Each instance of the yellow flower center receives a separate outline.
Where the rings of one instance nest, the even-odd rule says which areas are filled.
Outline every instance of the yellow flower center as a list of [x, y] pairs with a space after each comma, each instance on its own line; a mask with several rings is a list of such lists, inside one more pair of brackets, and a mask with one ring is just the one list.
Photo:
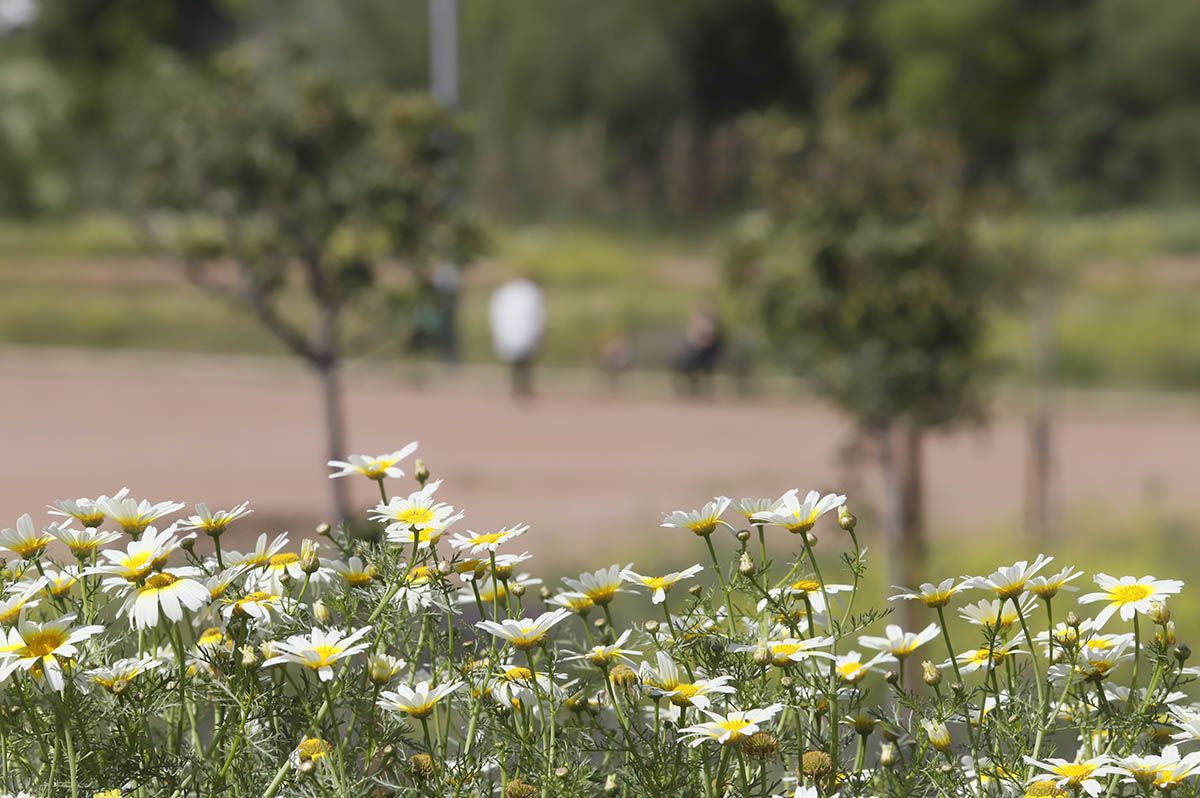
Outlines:
[[684, 707], [692, 706], [692, 698], [700, 694], [701, 688], [694, 684], [686, 683], [682, 683], [675, 686], [671, 699], [671, 703], [677, 706]]
[[332, 660], [343, 652], [343, 647], [338, 645], [333, 645], [325, 644], [323, 645], [314, 646], [312, 650], [317, 656], [316, 662], [310, 664], [309, 667], [316, 668], [322, 667], [328, 664]]
[[614, 585], [606, 585], [587, 590], [586, 595], [596, 604], [601, 606], [610, 603], [614, 597], [618, 587]]
[[423, 507], [412, 507], [399, 514], [396, 519], [410, 525], [414, 525], [427, 523], [433, 519], [434, 515], [431, 508]]
[[504, 537], [504, 533], [500, 532], [488, 533], [474, 536], [470, 542], [475, 545], [480, 545], [493, 544], [498, 542]]
[[24, 637], [24, 648], [18, 655], [29, 659], [45, 657], [52, 654], [66, 642], [68, 635], [62, 630], [54, 628], [32, 632], [29, 636]]
[[269, 566], [282, 567], [299, 561], [299, 554], [291, 552], [285, 552], [271, 556], [269, 559]]
[[1132, 603], [1140, 601], [1153, 594], [1152, 588], [1146, 585], [1136, 584], [1131, 585], [1120, 585], [1113, 587], [1110, 591], [1110, 597], [1115, 603], [1122, 604]]
[[719, 726], [724, 730], [729, 732], [728, 742], [732, 743], [742, 737], [742, 730], [751, 725], [749, 721], [738, 719], [728, 719], [719, 722]]
[[1083, 781], [1090, 777], [1095, 770], [1094, 766], [1084, 763], [1070, 763], [1059, 766], [1055, 770], [1059, 775], [1068, 779], [1070, 784], [1077, 786]]
[[861, 663], [855, 662], [849, 662], [837, 666], [837, 673], [845, 680], [851, 681], [860, 676], [865, 669]]
[[375, 577], [375, 571], [372, 567], [367, 570], [358, 572], [347, 572], [342, 575], [349, 585], [356, 587], [362, 586], [369, 583]]
[[218, 627], [210, 627], [205, 630], [197, 640], [197, 645], [202, 646], [213, 645], [219, 643], [223, 640], [223, 633]]
[[319, 738], [308, 738], [301, 742], [297, 748], [298, 755], [301, 760], [313, 761], [327, 755], [331, 752], [332, 748], [331, 744]]
[[139, 574], [148, 569], [151, 557], [150, 552], [144, 551], [128, 556], [121, 565], [132, 574]]
[[518, 666], [507, 669], [503, 674], [503, 678], [509, 681], [527, 681], [532, 679], [533, 674], [528, 668]]
[[793, 583], [791, 587], [794, 591], [808, 593], [820, 590], [820, 583], [814, 580], [804, 579]]
[[665, 591], [670, 589], [673, 586], [674, 582], [668, 580], [663, 577], [643, 577], [643, 583], [652, 590], [657, 590], [661, 589]]
[[179, 578], [169, 573], [156, 573], [147, 578], [143, 592], [159, 591], [174, 584]]

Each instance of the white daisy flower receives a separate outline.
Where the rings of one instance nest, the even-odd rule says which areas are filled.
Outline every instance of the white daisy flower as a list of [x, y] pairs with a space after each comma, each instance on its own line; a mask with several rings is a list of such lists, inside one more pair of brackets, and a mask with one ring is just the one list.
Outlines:
[[210, 536], [218, 536], [224, 533], [232, 522], [253, 512], [249, 507], [249, 501], [245, 501], [228, 510], [211, 511], [205, 503], [197, 503], [195, 507], [197, 513], [180, 522], [180, 530], [201, 530]]
[[1129, 621], [1137, 614], [1148, 614], [1156, 602], [1163, 602], [1167, 596], [1177, 594], [1183, 589], [1183, 582], [1178, 580], [1158, 580], [1148, 575], [1139, 579], [1132, 576], [1125, 576], [1118, 579], [1101, 572], [1094, 577], [1095, 583], [1101, 588], [1101, 592], [1089, 593], [1079, 598], [1079, 604], [1099, 602], [1108, 602], [1096, 617], [1095, 622], [1097, 627], [1103, 626], [1112, 615], [1119, 613], [1122, 620]]
[[478, 554], [484, 552], [496, 552], [499, 546], [525, 533], [530, 527], [526, 524], [520, 524], [513, 527], [506, 527], [492, 533], [477, 533], [470, 530], [464, 534], [456, 534], [450, 544], [456, 549], [466, 549], [471, 554]]
[[[994, 645], [973, 649], [958, 655], [956, 658], [959, 664], [961, 673], [970, 673], [981, 668], [989, 669], [998, 665], [1011, 655], [1029, 653], [1016, 647], [1024, 640], [1019, 636], [1012, 640]], [[941, 667], [950, 667], [950, 662], [946, 661]]]
[[543, 641], [551, 628], [570, 616], [571, 612], [563, 608], [541, 614], [537, 619], [523, 618], [519, 620], [505, 619], [501, 621], [479, 621], [476, 626], [510, 643], [516, 648], [524, 650], [534, 647]]
[[704, 537], [712, 534], [720, 524], [729, 525], [720, 520], [720, 516], [724, 513], [731, 503], [730, 499], [726, 497], [717, 497], [697, 511], [683, 511], [677, 510], [664, 515], [661, 527], [687, 529], [691, 531], [698, 536]]
[[451, 682], [435, 686], [426, 680], [418, 682], [414, 685], [398, 685], [395, 691], [381, 691], [378, 701], [378, 706], [387, 711], [397, 714], [403, 714], [420, 720], [431, 715], [438, 703], [462, 687], [464, 683], [460, 681]]
[[1042, 599], [1051, 599], [1062, 590], [1075, 591], [1079, 589], [1067, 584], [1083, 575], [1083, 571], [1077, 570], [1071, 566], [1067, 566], [1054, 574], [1046, 576], [1036, 576], [1030, 579], [1027, 584], [1027, 590]]
[[46, 532], [68, 547], [72, 554], [78, 558], [89, 558], [101, 547], [117, 540], [121, 537], [121, 533], [114, 531], [102, 531], [94, 527], [85, 527], [81, 530], [77, 530], [70, 527], [65, 523], [53, 525], [46, 528]]
[[71, 519], [77, 521], [88, 528], [98, 527], [103, 523], [105, 516], [104, 503], [111, 499], [118, 500], [123, 498], [129, 493], [128, 488], [123, 488], [111, 497], [107, 496], [102, 496], [96, 499], [83, 498], [58, 500], [53, 505], [49, 505], [49, 514]]
[[236, 551], [227, 552], [223, 558], [226, 566], [262, 567], [268, 565], [272, 557], [281, 552], [288, 544], [288, 534], [284, 532], [269, 540], [267, 533], [262, 533], [258, 536], [254, 550], [244, 554]]
[[886, 652], [897, 659], [904, 659], [916, 651], [920, 646], [938, 636], [941, 628], [935, 623], [931, 623], [918, 633], [905, 632], [900, 626], [893, 624], [887, 625], [884, 637], [866, 636], [859, 636], [859, 643], [864, 647], [874, 650]]
[[54, 540], [54, 535], [46, 531], [36, 529], [30, 516], [27, 512], [18, 518], [14, 528], [5, 528], [0, 531], [0, 550], [13, 552], [23, 559], [32, 559], [37, 557], [45, 550], [46, 546]]
[[1032, 564], [1024, 560], [1016, 562], [1011, 566], [1002, 567], [986, 577], [971, 577], [964, 580], [963, 587], [991, 590], [1001, 599], [1009, 599], [1020, 595], [1025, 589], [1026, 583], [1039, 571], [1055, 559], [1039, 553]]
[[0, 648], [4, 658], [0, 660], [0, 682], [4, 681], [17, 670], [25, 670], [37, 677], [44, 677], [52, 689], [60, 693], [64, 690], [63, 663], [72, 663], [79, 658], [78, 644], [104, 631], [104, 627], [97, 625], [71, 627], [76, 615], [68, 614], [53, 621], [39, 622], [24, 620], [7, 632]]
[[641, 652], [635, 650], [621, 648], [632, 633], [627, 629], [611, 644], [596, 645], [584, 653], [567, 657], [566, 660], [578, 660], [585, 659], [590, 663], [599, 667], [606, 667], [618, 660], [630, 662], [630, 656], [640, 656]]
[[862, 654], [856, 651], [852, 651], [845, 654], [837, 656], [835, 662], [836, 673], [841, 680], [848, 684], [856, 684], [860, 682], [882, 662], [892, 661], [890, 656], [882, 652], [866, 662], [862, 662]]
[[128, 616], [131, 626], [143, 629], [157, 626], [163, 616], [175, 623], [183, 619], [184, 608], [194, 612], [205, 606], [210, 600], [209, 589], [195, 578], [200, 572], [194, 568], [178, 568], [171, 571], [164, 570], [150, 575], [139, 585], [133, 588], [118, 613]]
[[888, 601], [905, 600], [915, 600], [920, 601], [930, 608], [937, 608], [946, 606], [957, 591], [963, 587], [965, 583], [955, 585], [957, 580], [952, 577], [944, 580], [937, 584], [929, 583], [923, 583], [916, 589], [892, 586], [901, 593], [889, 597]]
[[404, 472], [395, 466], [418, 449], [418, 442], [411, 442], [400, 450], [375, 456], [351, 454], [346, 461], [330, 460], [327, 465], [336, 471], [328, 476], [332, 479], [359, 474], [375, 481], [382, 481], [385, 477], [398, 478], [403, 476]]
[[735, 693], [736, 689], [728, 684], [733, 678], [729, 676], [720, 676], [713, 678], [701, 678], [701, 674], [697, 673], [694, 679], [686, 677], [669, 655], [662, 651], [657, 651], [654, 666], [647, 662], [642, 663], [639, 672], [641, 683], [653, 699], [666, 698], [676, 707], [689, 707], [693, 706], [703, 709], [711, 705], [712, 697]]
[[125, 497], [119, 498], [113, 497], [98, 502], [105, 515], [112, 521], [121, 527], [124, 532], [138, 537], [148, 527], [164, 516], [172, 514], [184, 508], [185, 504], [181, 502], [167, 501], [152, 503], [144, 499], [140, 501]]
[[308, 635], [293, 635], [286, 640], [273, 643], [273, 649], [279, 653], [263, 662], [263, 668], [280, 664], [295, 663], [317, 672], [321, 682], [333, 679], [333, 665], [369, 648], [367, 643], [358, 641], [371, 631], [371, 626], [366, 626], [358, 629], [348, 635], [338, 629], [326, 630], [314, 627]]
[[831, 494], [821, 495], [817, 490], [810, 491], [802, 502], [798, 497], [798, 490], [792, 489], [784, 494], [773, 507], [752, 517], [753, 522], [783, 527], [794, 534], [810, 531], [821, 516], [844, 505], [846, 500], [845, 495]]
[[[131, 541], [124, 551], [110, 549], [100, 552], [104, 562], [90, 569], [87, 573], [96, 573], [112, 577], [117, 580], [115, 584], [119, 585], [119, 581], [136, 582], [146, 578], [154, 569], [163, 565], [178, 546], [179, 540], [174, 537], [175, 527], [173, 525], [161, 531], [152, 526], [145, 529], [144, 533], [139, 540]], [[115, 585], [111, 580], [105, 580], [106, 589], [110, 589]]]
[[86, 672], [86, 676], [94, 682], [110, 692], [118, 692], [123, 684], [127, 684], [139, 675], [162, 665], [162, 661], [156, 658], [148, 657], [126, 658], [117, 660], [110, 665], [97, 667]]
[[1093, 798], [1104, 790], [1100, 778], [1115, 773], [1121, 773], [1119, 769], [1110, 764], [1112, 760], [1106, 754], [1091, 759], [1075, 762], [1059, 758], [1049, 758], [1043, 761], [1027, 756], [1022, 757], [1025, 762], [1040, 769], [1041, 773], [1030, 778], [1028, 783], [1051, 780], [1059, 787], [1073, 790], [1081, 789]]
[[703, 710], [709, 721], [693, 725], [680, 730], [681, 738], [692, 738], [688, 744], [693, 747], [707, 740], [726, 745], [735, 745], [760, 730], [761, 725], [766, 723], [782, 710], [782, 705], [774, 704], [764, 708], [729, 712], [723, 715]]
[[691, 578], [703, 570], [702, 565], [696, 564], [678, 572], [673, 572], [660, 576], [649, 576], [638, 574], [629, 567], [621, 571], [621, 576], [625, 581], [648, 588], [652, 593], [652, 604], [659, 604], [665, 601], [667, 593], [680, 581]]
[[599, 606], [609, 604], [618, 592], [627, 592], [620, 589], [625, 581], [623, 574], [633, 563], [624, 567], [615, 565], [589, 573], [580, 574], [579, 579], [563, 578], [563, 582], [574, 592], [582, 593], [592, 599], [593, 603]]

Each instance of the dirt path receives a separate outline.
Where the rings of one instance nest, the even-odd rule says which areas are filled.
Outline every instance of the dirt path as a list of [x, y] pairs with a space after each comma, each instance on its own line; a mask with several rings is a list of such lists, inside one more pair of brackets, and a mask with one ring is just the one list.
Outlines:
[[[467, 526], [482, 527], [525, 521], [535, 528], [525, 539], [532, 550], [569, 560], [602, 550], [614, 561], [653, 545], [660, 511], [697, 505], [715, 493], [774, 495], [789, 487], [844, 488], [858, 500], [876, 491], [870, 468], [855, 485], [837, 461], [847, 428], [830, 410], [815, 404], [713, 402], [704, 404], [552, 393], [523, 408], [492, 387], [471, 387], [458, 382], [419, 389], [379, 379], [352, 381], [349, 403], [352, 449], [375, 454], [419, 438], [422, 453], [437, 477], [445, 477], [444, 498], [468, 510]], [[298, 532], [320, 517], [328, 500], [315, 390], [303, 375], [250, 361], [156, 356], [147, 358], [11, 350], [0, 353], [0, 523], [6, 525], [26, 510], [42, 521], [44, 504], [55, 498], [110, 492], [127, 484], [136, 496], [227, 504], [249, 497], [267, 529], [284, 522]], [[1118, 508], [1151, 492], [1169, 505], [1200, 512], [1200, 410], [1184, 406], [1166, 411], [1074, 411], [1059, 426], [1060, 495], [1065, 503], [1095, 502]], [[1023, 482], [1024, 426], [1019, 418], [1001, 414], [987, 430], [938, 438], [929, 448], [929, 516], [942, 531], [1020, 516]], [[356, 497], [371, 502], [374, 486], [359, 480]]]

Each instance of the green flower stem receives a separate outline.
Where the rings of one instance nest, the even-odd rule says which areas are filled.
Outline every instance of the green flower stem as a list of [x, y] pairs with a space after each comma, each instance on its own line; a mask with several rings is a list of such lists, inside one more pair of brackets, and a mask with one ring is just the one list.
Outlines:
[[[1034, 640], [1030, 634], [1018, 597], [1011, 597], [1011, 601], [1016, 611], [1026, 642], [1029, 646], [1035, 672], [1038, 707], [1038, 719], [1039, 727], [1043, 722], [1046, 709], [1046, 698], [1043, 674], [1037, 653], [1034, 647]], [[1052, 628], [1048, 636], [1052, 642], [1053, 636]]]
[[727, 621], [728, 631], [731, 641], [736, 637], [736, 629], [734, 619], [734, 608], [730, 591], [726, 581], [713, 543], [711, 539], [712, 534], [702, 536], [705, 542], [714, 566], [719, 585], [725, 598], [727, 614]]

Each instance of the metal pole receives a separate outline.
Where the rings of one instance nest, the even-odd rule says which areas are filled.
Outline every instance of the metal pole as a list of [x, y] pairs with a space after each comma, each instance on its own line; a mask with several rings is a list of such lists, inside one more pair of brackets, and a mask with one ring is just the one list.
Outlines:
[[430, 32], [430, 60], [431, 92], [435, 101], [443, 108], [456, 109], [459, 104], [459, 66], [458, 15], [457, 0], [429, 0]]

